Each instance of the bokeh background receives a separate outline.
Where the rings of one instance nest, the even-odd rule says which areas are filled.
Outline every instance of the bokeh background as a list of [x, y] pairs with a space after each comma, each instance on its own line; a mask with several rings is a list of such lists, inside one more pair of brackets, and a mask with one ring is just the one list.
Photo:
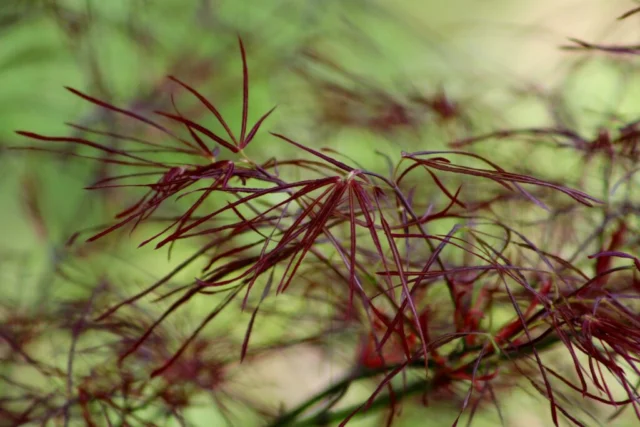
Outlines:
[[[241, 77], [236, 35], [244, 39], [250, 68], [252, 117], [277, 105], [264, 129], [281, 132], [315, 147], [331, 147], [373, 169], [387, 167], [375, 150], [386, 153], [443, 148], [449, 140], [469, 134], [465, 126], [433, 126], [433, 116], [419, 123], [419, 132], [401, 130], [393, 135], [339, 122], [339, 115], [329, 127], [316, 126], [319, 119], [347, 113], [355, 121], [371, 112], [357, 103], [338, 108], [309, 87], [298, 72], [305, 49], [324, 52], [352, 74], [351, 78], [321, 66], [310, 75], [338, 79], [360, 90], [373, 86], [393, 93], [411, 90], [432, 94], [442, 91], [462, 105], [477, 134], [501, 126], [545, 126], [552, 120], [548, 100], [539, 95], [553, 93], [564, 104], [561, 113], [587, 134], [594, 134], [598, 128], [623, 119], [630, 120], [640, 112], [640, 81], [637, 62], [560, 50], [570, 37], [605, 43], [632, 42], [640, 37], [638, 18], [619, 22], [614, 19], [635, 5], [628, 0], [482, 0], [419, 1], [415, 0], [271, 0], [257, 1], [235, 0], [3, 0], [0, 6], [0, 226], [0, 313], [6, 323], [10, 312], [44, 310], [55, 301], [88, 291], [63, 276], [95, 278], [106, 274], [120, 284], [125, 295], [141, 289], [170, 270], [193, 249], [186, 245], [177, 246], [171, 258], [148, 247], [137, 248], [141, 235], [83, 247], [89, 258], [76, 258], [64, 244], [74, 232], [106, 222], [111, 214], [134, 199], [119, 190], [106, 196], [83, 190], [100, 172], [93, 163], [68, 156], [8, 150], [27, 143], [13, 131], [27, 130], [49, 135], [69, 135], [65, 121], [88, 126], [127, 126], [64, 89], [66, 85], [142, 113], [171, 107], [167, 94], [176, 89], [164, 77], [174, 74], [213, 99], [223, 112], [240, 111]], [[258, 393], [289, 408], [343, 374], [344, 368], [304, 345], [255, 364], [244, 381], [257, 387]], [[549, 177], [570, 177], [577, 159], [544, 150], [495, 145], [481, 147], [494, 157]], [[546, 404], [524, 388], [516, 388], [501, 400], [508, 426], [550, 426]], [[450, 425], [457, 413], [443, 401], [426, 408], [406, 407], [400, 425]], [[291, 147], [262, 135], [250, 148], [257, 159], [290, 155]], [[216, 408], [202, 404], [188, 411], [188, 421], [197, 426], [223, 425]], [[37, 352], [64, 364], [66, 343], [54, 335], [38, 343]], [[177, 331], [191, 329], [198, 322], [188, 316], [177, 317], [170, 326]], [[496, 415], [489, 410], [475, 421], [481, 426], [497, 425]], [[350, 426], [379, 425], [377, 415], [355, 419]], [[350, 401], [366, 398], [371, 390], [364, 386], [351, 391]], [[32, 372], [15, 373], [23, 380], [44, 387]], [[596, 192], [601, 175], [595, 169], [590, 179]], [[233, 129], [239, 126], [236, 113], [226, 114]], [[615, 425], [636, 425], [631, 417], [618, 419]], [[256, 417], [249, 417], [241, 425], [261, 425]], [[208, 309], [194, 304], [190, 314]], [[269, 325], [260, 332], [269, 335]]]

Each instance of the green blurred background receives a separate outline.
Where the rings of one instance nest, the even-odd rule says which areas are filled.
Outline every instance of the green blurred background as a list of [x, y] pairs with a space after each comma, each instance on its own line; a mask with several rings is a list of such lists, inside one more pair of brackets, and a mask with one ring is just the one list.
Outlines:
[[[432, 93], [441, 88], [468, 107], [479, 133], [507, 123], [511, 127], [549, 124], [549, 110], [535, 90], [553, 90], [567, 100], [566, 110], [579, 117], [575, 125], [589, 135], [618, 118], [631, 119], [640, 109], [640, 79], [633, 64], [600, 56], [566, 52], [558, 49], [570, 37], [602, 42], [632, 41], [638, 34], [637, 20], [619, 23], [614, 18], [634, 6], [632, 2], [619, 0], [558, 1], [554, 0], [451, 0], [447, 1], [383, 0], [274, 0], [256, 1], [234, 0], [57, 0], [3, 0], [0, 10], [0, 141], [4, 147], [26, 144], [13, 130], [27, 130], [49, 135], [67, 135], [66, 121], [90, 125], [110, 119], [91, 105], [63, 89], [67, 85], [119, 105], [134, 106], [144, 113], [167, 104], [153, 97], [158, 90], [169, 90], [163, 77], [172, 73], [212, 97], [224, 112], [239, 111], [241, 87], [237, 34], [246, 41], [251, 81], [251, 117], [278, 104], [278, 109], [263, 127], [315, 146], [332, 147], [372, 168], [384, 169], [384, 162], [371, 147], [397, 157], [399, 150], [441, 149], [450, 138], [464, 135], [458, 130], [425, 127], [419, 134], [390, 137], [347, 127], [328, 133], [314, 130], [310, 118], [319, 111], [312, 95], [290, 76], [302, 47], [310, 45], [331, 53], [346, 69], [391, 91], [412, 88]], [[52, 155], [0, 150], [0, 287], [7, 306], [26, 310], [83, 291], [52, 274], [65, 256], [64, 241], [75, 231], [107, 220], [104, 205], [82, 188], [94, 179], [92, 164], [79, 160], [67, 161]], [[251, 368], [272, 398], [292, 406], [343, 372], [310, 349], [295, 349]], [[192, 248], [180, 245], [170, 261], [150, 248], [136, 249], [140, 234], [127, 241], [107, 243], [90, 267], [76, 262], [71, 270], [107, 273], [131, 289], [140, 289], [172, 268]], [[550, 426], [546, 403], [518, 389], [502, 400], [508, 426]], [[488, 147], [495, 157], [526, 163], [524, 167], [552, 177], [571, 175], [573, 158], [552, 157], [543, 148], [523, 155], [516, 147]], [[441, 403], [426, 409], [407, 406], [401, 425], [450, 425], [457, 412]], [[252, 146], [255, 158], [289, 154], [290, 147], [262, 135]], [[205, 406], [190, 410], [187, 418], [197, 426], [219, 425], [215, 409]], [[378, 415], [357, 418], [349, 426], [379, 425]], [[29, 212], [29, 201], [36, 199], [43, 216], [40, 225]], [[63, 360], [54, 341], [40, 350]], [[477, 425], [495, 425], [499, 421], [490, 411]], [[368, 397], [369, 388], [353, 390], [352, 401]], [[175, 327], [188, 328], [198, 322], [182, 318]], [[226, 113], [234, 130], [239, 126], [236, 113]], [[631, 418], [617, 420], [616, 425], [635, 425]], [[129, 202], [116, 196], [114, 206]], [[593, 173], [595, 188], [601, 175]], [[259, 422], [250, 417], [243, 426]]]

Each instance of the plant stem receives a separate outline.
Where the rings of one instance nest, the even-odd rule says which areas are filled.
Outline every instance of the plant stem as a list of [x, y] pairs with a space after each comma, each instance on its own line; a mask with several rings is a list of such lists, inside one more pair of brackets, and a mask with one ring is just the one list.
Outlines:
[[370, 405], [366, 406], [366, 402], [354, 405], [338, 410], [331, 412], [322, 412], [316, 415], [292, 424], [288, 424], [292, 427], [299, 427], [320, 426], [345, 419], [357, 411], [360, 416], [380, 408], [388, 405], [392, 400], [401, 400], [407, 397], [421, 392], [423, 393], [429, 390], [434, 384], [431, 380], [420, 380], [410, 384], [393, 395], [386, 394], [374, 400]]
[[[357, 411], [361, 415], [368, 411], [377, 409], [388, 405], [392, 399], [398, 401], [421, 392], [429, 391], [435, 384], [432, 378], [419, 380], [410, 384], [398, 391], [392, 396], [388, 394], [377, 397], [368, 405], [364, 402], [331, 412], [327, 411], [331, 405], [312, 416], [297, 422], [295, 420], [306, 411], [322, 400], [346, 391], [352, 382], [376, 376], [394, 370], [394, 365], [377, 369], [357, 369], [338, 382], [330, 386], [307, 400], [295, 408], [279, 417], [266, 427], [296, 427], [319, 426], [342, 420], [346, 418]], [[524, 345], [519, 349], [497, 355], [497, 360], [493, 364], [503, 361], [520, 359], [533, 353], [534, 346], [538, 351], [548, 348], [561, 340], [554, 334], [550, 334], [538, 341], [533, 345]], [[465, 353], [453, 353], [448, 360], [452, 361], [460, 360], [464, 356], [469, 354], [469, 348]], [[424, 367], [424, 360], [416, 360], [406, 367]], [[474, 360], [466, 364], [471, 367], [478, 361]]]
[[355, 381], [375, 376], [388, 370], [388, 368], [369, 370], [361, 369], [357, 369], [348, 374], [341, 380], [315, 395], [292, 410], [283, 415], [270, 424], [269, 427], [282, 427], [291, 425], [290, 423], [296, 419], [300, 415], [315, 404], [324, 399], [337, 394], [346, 392], [351, 383]]

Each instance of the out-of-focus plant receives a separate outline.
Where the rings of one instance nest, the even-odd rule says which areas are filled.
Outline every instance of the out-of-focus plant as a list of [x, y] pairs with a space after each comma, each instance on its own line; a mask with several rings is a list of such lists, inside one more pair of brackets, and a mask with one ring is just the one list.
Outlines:
[[[85, 261], [106, 249], [95, 245], [128, 232], [146, 233], [140, 244], [174, 252], [199, 246], [166, 275], [137, 292], [112, 283], [114, 278], [60, 268], [55, 271], [84, 291], [35, 313], [18, 313], [10, 307], [3, 308], [1, 362], [12, 369], [0, 379], [13, 392], [1, 402], [2, 417], [14, 425], [41, 423], [101, 425], [161, 425], [169, 419], [188, 426], [187, 412], [208, 396], [228, 425], [237, 425], [237, 413], [250, 411], [264, 426], [344, 425], [359, 415], [383, 411], [387, 425], [393, 424], [406, 402], [428, 404], [440, 398], [455, 404], [470, 422], [481, 407], [493, 405], [502, 419], [500, 401], [502, 392], [525, 380], [548, 402], [550, 421], [589, 425], [590, 411], [576, 409], [575, 397], [616, 407], [615, 418], [628, 406], [640, 416], [637, 376], [640, 351], [639, 274], [636, 185], [640, 123], [637, 118], [589, 136], [559, 120], [550, 127], [501, 129], [478, 135], [471, 109], [442, 89], [429, 93], [392, 91], [351, 72], [312, 47], [304, 50], [290, 72], [308, 86], [313, 102], [311, 132], [323, 135], [346, 128], [384, 134], [397, 154], [378, 154], [388, 166], [385, 173], [367, 167], [368, 155], [361, 158], [298, 141], [295, 135], [262, 131], [279, 111], [250, 109], [252, 78], [261, 68], [247, 66], [257, 42], [247, 52], [240, 38], [241, 114], [233, 120], [192, 83], [173, 76], [159, 88], [181, 90], [161, 102], [154, 92], [136, 105], [121, 106], [72, 88], [67, 89], [99, 111], [72, 126], [73, 135], [47, 136], [33, 130], [17, 132], [35, 142], [18, 150], [64, 153], [65, 157], [98, 161], [92, 190], [141, 192], [109, 225], [79, 231], [67, 244], [71, 249], [85, 236], [97, 253], [68, 251], [71, 258]], [[341, 352], [348, 368], [345, 377], [292, 408], [278, 408], [256, 393], [241, 375], [263, 357], [303, 344]], [[500, 165], [497, 159], [474, 148], [508, 139], [577, 158], [579, 168], [553, 180], [523, 171], [532, 165]], [[418, 136], [430, 125], [454, 136], [447, 149], [428, 150], [430, 142], [423, 139], [420, 151], [403, 151], [403, 135]], [[63, 366], [33, 354], [43, 335], [69, 342]], [[24, 186], [28, 212], [39, 235], [47, 234], [46, 219], [29, 176]], [[173, 325], [194, 306], [207, 309], [188, 334]], [[347, 397], [352, 384], [373, 382], [377, 385], [370, 397], [354, 404]], [[44, 391], [20, 379], [23, 372], [34, 373], [60, 386]], [[572, 370], [559, 370], [546, 356], [555, 349], [570, 359]], [[607, 47], [579, 41], [580, 47], [625, 54], [634, 52], [635, 47]], [[586, 178], [598, 171], [601, 184], [593, 187]], [[540, 95], [547, 105], [556, 106], [551, 97]], [[204, 125], [207, 111], [214, 123]], [[185, 272], [198, 276], [184, 282]]]

